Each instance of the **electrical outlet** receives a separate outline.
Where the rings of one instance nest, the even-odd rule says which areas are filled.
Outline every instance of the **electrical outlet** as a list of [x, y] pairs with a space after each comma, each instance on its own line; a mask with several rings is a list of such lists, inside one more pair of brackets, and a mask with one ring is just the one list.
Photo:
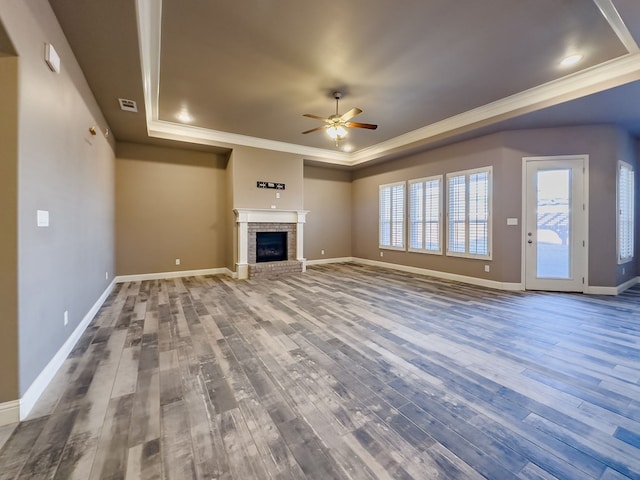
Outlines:
[[108, 280], [108, 271], [106, 271], [105, 274], [105, 280]]
[[176, 258], [175, 261], [175, 265], [179, 265], [181, 264], [181, 260], [178, 258]]
[[276, 192], [276, 199], [279, 199], [280, 197], [280, 192]]
[[383, 257], [384, 256], [384, 252], [382, 251], [380, 251], [380, 257]]
[[490, 265], [485, 265], [484, 267], [484, 271], [486, 272], [490, 272]]
[[321, 255], [325, 255], [325, 251], [323, 248], [321, 251]]
[[63, 316], [64, 327], [65, 326], [67, 326], [68, 322], [68, 312], [69, 311], [65, 310]]

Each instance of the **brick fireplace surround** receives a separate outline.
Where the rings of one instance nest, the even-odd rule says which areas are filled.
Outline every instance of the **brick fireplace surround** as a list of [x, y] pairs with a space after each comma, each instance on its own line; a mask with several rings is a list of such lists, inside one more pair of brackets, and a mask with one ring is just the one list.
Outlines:
[[[306, 271], [305, 259], [303, 253], [303, 227], [308, 211], [299, 210], [234, 209], [238, 226], [237, 237], [238, 241], [236, 271], [239, 279], [266, 277], [277, 275], [302, 272]], [[288, 257], [286, 261], [256, 263], [256, 232], [276, 232], [287, 231], [287, 253]]]

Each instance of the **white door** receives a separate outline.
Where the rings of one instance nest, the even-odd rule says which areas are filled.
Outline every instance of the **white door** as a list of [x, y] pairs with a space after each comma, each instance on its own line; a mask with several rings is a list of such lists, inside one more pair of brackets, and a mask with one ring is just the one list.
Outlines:
[[557, 157], [525, 158], [524, 231], [524, 250], [525, 288], [534, 290], [567, 291], [583, 292], [585, 288], [585, 280], [587, 256], [586, 241], [586, 224], [585, 185], [587, 157]]

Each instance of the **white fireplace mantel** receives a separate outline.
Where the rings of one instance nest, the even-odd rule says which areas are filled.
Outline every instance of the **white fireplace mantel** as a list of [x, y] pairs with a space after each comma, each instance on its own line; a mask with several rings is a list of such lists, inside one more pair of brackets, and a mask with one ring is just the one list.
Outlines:
[[305, 223], [306, 219], [306, 214], [310, 211], [304, 210], [288, 210], [266, 209], [249, 209], [239, 208], [234, 210], [237, 223]]
[[288, 210], [266, 209], [251, 209], [239, 208], [234, 210], [238, 227], [238, 245], [236, 271], [239, 279], [244, 279], [248, 278], [248, 236], [248, 223], [292, 223], [296, 224], [296, 260], [302, 262], [303, 266], [303, 271], [305, 271], [305, 260], [303, 250], [303, 226], [306, 221], [307, 210]]

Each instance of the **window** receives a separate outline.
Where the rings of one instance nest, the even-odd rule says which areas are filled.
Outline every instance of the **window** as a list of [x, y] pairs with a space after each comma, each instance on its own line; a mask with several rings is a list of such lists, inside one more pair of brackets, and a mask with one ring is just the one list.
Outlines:
[[382, 248], [405, 250], [405, 182], [391, 184], [381, 185], [379, 192], [379, 246]]
[[448, 222], [447, 255], [470, 257], [491, 258], [491, 241], [490, 237], [491, 227], [491, 179], [492, 167], [453, 173], [447, 175], [448, 209]]
[[409, 180], [409, 250], [413, 251], [438, 254], [442, 254], [442, 175], [423, 179]]
[[625, 263], [632, 260], [634, 255], [634, 172], [632, 166], [623, 162], [619, 162], [618, 167], [618, 199], [618, 263]]

